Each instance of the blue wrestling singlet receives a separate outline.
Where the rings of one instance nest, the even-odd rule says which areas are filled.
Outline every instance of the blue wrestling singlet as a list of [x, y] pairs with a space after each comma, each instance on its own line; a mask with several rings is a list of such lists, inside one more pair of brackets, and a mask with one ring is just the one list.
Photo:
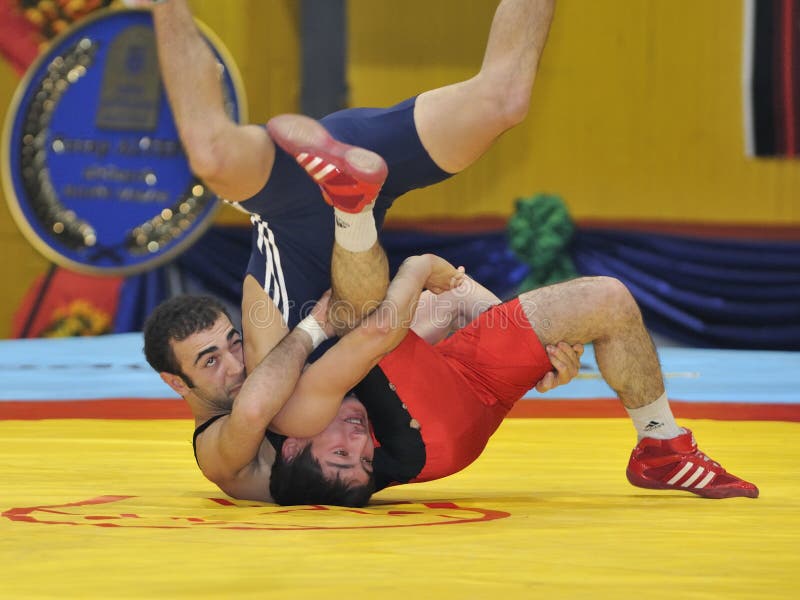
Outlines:
[[[251, 252], [247, 273], [255, 277], [276, 304], [291, 329], [307, 315], [317, 300], [330, 286], [330, 266], [334, 234], [333, 210], [323, 199], [319, 187], [289, 154], [276, 146], [276, 157], [268, 182], [259, 193], [238, 205], [250, 213], [253, 226]], [[389, 174], [375, 205], [374, 213], [378, 230], [382, 226], [385, 214], [396, 198], [408, 191], [440, 182], [450, 176], [433, 162], [418, 137], [413, 117], [415, 98], [411, 98], [393, 107], [382, 109], [355, 108], [343, 110], [324, 117], [321, 122], [333, 137], [345, 143], [365, 148], [380, 154], [388, 164]]]

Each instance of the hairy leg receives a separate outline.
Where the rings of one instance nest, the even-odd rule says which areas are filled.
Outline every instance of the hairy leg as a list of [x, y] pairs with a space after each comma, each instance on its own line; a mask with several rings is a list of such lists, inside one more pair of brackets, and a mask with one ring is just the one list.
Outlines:
[[604, 277], [579, 279], [529, 292], [519, 297], [525, 314], [544, 344], [553, 344], [561, 339], [573, 342], [593, 342], [598, 364], [605, 380], [618, 394], [637, 430], [638, 442], [631, 455], [626, 472], [628, 480], [635, 486], [652, 489], [670, 489], [690, 492], [709, 498], [758, 497], [759, 491], [755, 485], [733, 475], [698, 449], [693, 434], [677, 425], [670, 409], [655, 349], [645, 328], [637, 305], [625, 286], [615, 279]]
[[333, 249], [331, 270], [332, 296], [329, 311], [329, 319], [338, 335], [342, 335], [353, 328], [365, 317], [376, 309], [385, 296], [389, 282], [387, 257], [379, 244], [375, 243], [368, 251], [354, 252], [344, 249], [338, 242]]
[[654, 345], [643, 323], [639, 308], [627, 288], [617, 280], [605, 276], [579, 279], [531, 291], [520, 296], [520, 302], [526, 316], [544, 345], [554, 345], [563, 340], [571, 344], [593, 342], [598, 365], [605, 380], [619, 396], [626, 408], [638, 408], [652, 403], [664, 393], [663, 378]]
[[522, 121], [527, 114], [532, 88], [539, 62], [547, 37], [554, 10], [554, 0], [503, 0], [498, 6], [492, 24], [482, 65], [479, 74], [469, 80], [423, 93], [417, 99], [414, 115], [416, 127], [423, 145], [438, 166], [449, 173], [456, 173], [466, 168], [481, 156], [503, 132]]

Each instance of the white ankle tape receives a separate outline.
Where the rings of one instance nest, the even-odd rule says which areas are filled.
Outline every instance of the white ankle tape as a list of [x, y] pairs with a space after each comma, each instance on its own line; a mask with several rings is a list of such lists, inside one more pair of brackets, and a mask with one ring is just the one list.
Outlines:
[[309, 315], [300, 322], [295, 328], [300, 329], [307, 333], [311, 338], [313, 348], [315, 349], [324, 341], [328, 339], [328, 337], [323, 328], [315, 318], [311, 315]]

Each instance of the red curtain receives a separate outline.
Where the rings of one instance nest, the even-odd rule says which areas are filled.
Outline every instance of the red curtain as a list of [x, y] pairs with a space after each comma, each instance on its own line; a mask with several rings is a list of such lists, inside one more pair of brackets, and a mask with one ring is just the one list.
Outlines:
[[[39, 277], [27, 292], [16, 313], [12, 325], [12, 337], [56, 337], [111, 333], [123, 277], [98, 277], [80, 274], [53, 266], [48, 273]], [[109, 4], [111, 0], [0, 0], [0, 53], [20, 75], [24, 73], [50, 39], [90, 12]]]
[[64, 337], [100, 335], [112, 332], [123, 281], [122, 277], [103, 277], [80, 274], [53, 266], [47, 274], [40, 276], [27, 292], [14, 316], [12, 324], [12, 337]]
[[24, 11], [20, 3], [14, 0], [0, 0], [0, 54], [11, 64], [18, 74], [22, 75], [38, 54], [40, 45], [44, 39], [39, 29], [25, 17]]

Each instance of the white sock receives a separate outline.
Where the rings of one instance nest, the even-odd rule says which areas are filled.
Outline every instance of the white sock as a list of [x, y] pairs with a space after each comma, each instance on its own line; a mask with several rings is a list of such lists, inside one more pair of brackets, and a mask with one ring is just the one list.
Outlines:
[[657, 439], [671, 439], [686, 432], [675, 422], [667, 397], [667, 393], [665, 392], [657, 400], [645, 406], [634, 409], [626, 409], [637, 431], [639, 441], [645, 437]]
[[372, 210], [374, 202], [358, 213], [350, 213], [342, 211], [334, 207], [335, 223], [335, 240], [343, 249], [353, 252], [362, 252], [370, 249], [377, 241], [377, 232]]

